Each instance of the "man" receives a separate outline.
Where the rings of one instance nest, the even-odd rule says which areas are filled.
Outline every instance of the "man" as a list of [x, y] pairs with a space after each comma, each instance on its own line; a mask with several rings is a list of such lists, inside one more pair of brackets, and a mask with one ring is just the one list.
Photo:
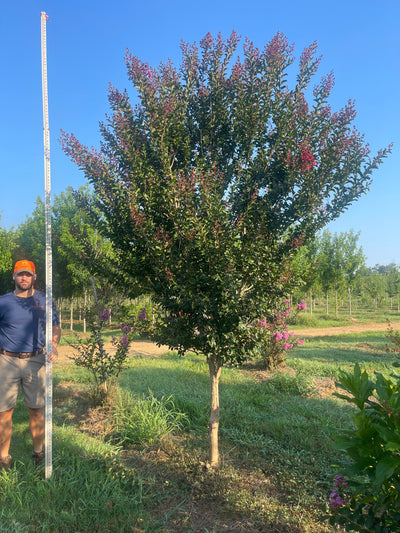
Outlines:
[[[12, 433], [12, 415], [17, 399], [18, 392], [21, 387], [25, 404], [29, 412], [29, 426], [33, 444], [32, 460], [38, 465], [42, 463], [44, 458], [43, 446], [45, 429], [45, 417], [44, 413], [45, 391], [46, 297], [43, 292], [35, 290], [34, 285], [36, 274], [34, 262], [22, 260], [15, 264], [14, 272], [15, 290], [0, 297], [0, 470], [8, 470], [11, 462], [9, 451]], [[52, 353], [48, 354], [48, 361], [53, 362], [58, 355], [57, 348], [61, 334], [60, 321], [53, 301]]]

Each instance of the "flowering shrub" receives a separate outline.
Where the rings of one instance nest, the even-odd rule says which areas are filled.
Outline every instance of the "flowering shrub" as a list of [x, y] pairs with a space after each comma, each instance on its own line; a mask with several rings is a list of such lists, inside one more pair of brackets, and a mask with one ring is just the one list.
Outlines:
[[88, 323], [88, 328], [90, 332], [90, 336], [88, 340], [79, 339], [76, 343], [71, 343], [71, 345], [77, 353], [73, 358], [76, 365], [87, 368], [91, 373], [93, 380], [92, 398], [96, 404], [101, 404], [107, 399], [110, 393], [117, 383], [120, 373], [124, 366], [132, 338], [133, 327], [122, 323], [121, 325], [121, 337], [113, 336], [111, 341], [113, 348], [111, 351], [106, 350], [103, 331], [110, 317], [110, 313], [109, 309], [105, 309], [99, 316], [93, 313], [87, 313]]
[[[258, 323], [258, 331], [261, 337], [262, 349], [262, 357], [266, 369], [272, 369], [278, 366], [284, 362], [286, 352], [294, 348], [295, 346], [304, 344], [304, 339], [295, 338], [293, 332], [289, 332], [287, 322], [290, 317], [292, 319], [295, 313], [292, 306], [288, 305], [290, 300], [286, 300], [283, 302], [286, 306], [284, 310], [278, 310], [274, 312], [267, 318], [260, 319]], [[297, 305], [297, 312], [305, 310], [306, 306], [305, 300]]]
[[370, 379], [366, 371], [361, 372], [360, 366], [356, 364], [353, 373], [341, 372], [339, 386], [347, 393], [335, 395], [356, 406], [357, 410], [354, 415], [355, 428], [344, 435], [338, 436], [335, 440], [335, 447], [346, 452], [348, 456], [341, 466], [346, 478], [341, 474], [335, 477], [335, 489], [330, 496], [330, 522], [342, 525], [348, 531], [387, 532], [400, 532], [400, 378], [396, 374], [387, 378], [376, 372], [374, 380]]

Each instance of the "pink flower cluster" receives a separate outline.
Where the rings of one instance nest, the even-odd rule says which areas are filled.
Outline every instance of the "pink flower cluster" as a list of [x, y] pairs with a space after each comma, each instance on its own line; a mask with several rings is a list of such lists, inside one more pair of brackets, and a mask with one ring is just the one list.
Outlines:
[[[291, 314], [293, 307], [289, 305], [290, 301], [288, 300], [283, 301], [287, 306], [283, 313], [280, 311], [277, 313], [275, 322], [269, 324], [265, 318], [259, 319], [259, 326], [263, 329], [267, 329], [271, 332], [271, 336], [275, 343], [282, 343], [282, 348], [285, 352], [291, 349], [296, 345], [303, 345], [305, 341], [302, 339], [293, 339], [293, 342], [287, 342], [294, 337], [294, 332], [287, 332], [287, 325], [285, 321]], [[297, 310], [301, 311], [306, 309], [306, 302], [302, 300], [297, 306]]]
[[312, 166], [316, 166], [316, 163], [313, 155], [307, 150], [306, 150], [302, 153], [301, 160], [301, 169], [303, 172], [312, 168]]

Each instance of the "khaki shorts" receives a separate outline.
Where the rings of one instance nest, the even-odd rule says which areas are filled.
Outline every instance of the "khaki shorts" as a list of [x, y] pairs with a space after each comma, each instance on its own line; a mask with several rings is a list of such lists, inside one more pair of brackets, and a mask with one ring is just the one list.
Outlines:
[[44, 407], [45, 401], [45, 355], [41, 354], [25, 359], [21, 359], [3, 354], [0, 354], [0, 412], [6, 411], [15, 407], [20, 386], [21, 387], [25, 405], [30, 408], [40, 408]]

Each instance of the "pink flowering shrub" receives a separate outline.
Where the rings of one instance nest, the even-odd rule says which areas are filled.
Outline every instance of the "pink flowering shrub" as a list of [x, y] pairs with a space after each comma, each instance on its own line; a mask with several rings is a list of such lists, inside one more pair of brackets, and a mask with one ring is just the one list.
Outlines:
[[299, 339], [295, 337], [293, 332], [288, 331], [288, 318], [292, 319], [294, 315], [301, 311], [306, 309], [306, 305], [305, 300], [296, 305], [296, 311], [289, 304], [289, 300], [284, 300], [285, 305], [284, 309], [279, 309], [271, 313], [269, 317], [260, 319], [257, 326], [258, 332], [262, 339], [262, 358], [266, 369], [272, 369], [277, 367], [282, 364], [285, 360], [286, 353], [299, 345], [304, 345], [304, 339]]

